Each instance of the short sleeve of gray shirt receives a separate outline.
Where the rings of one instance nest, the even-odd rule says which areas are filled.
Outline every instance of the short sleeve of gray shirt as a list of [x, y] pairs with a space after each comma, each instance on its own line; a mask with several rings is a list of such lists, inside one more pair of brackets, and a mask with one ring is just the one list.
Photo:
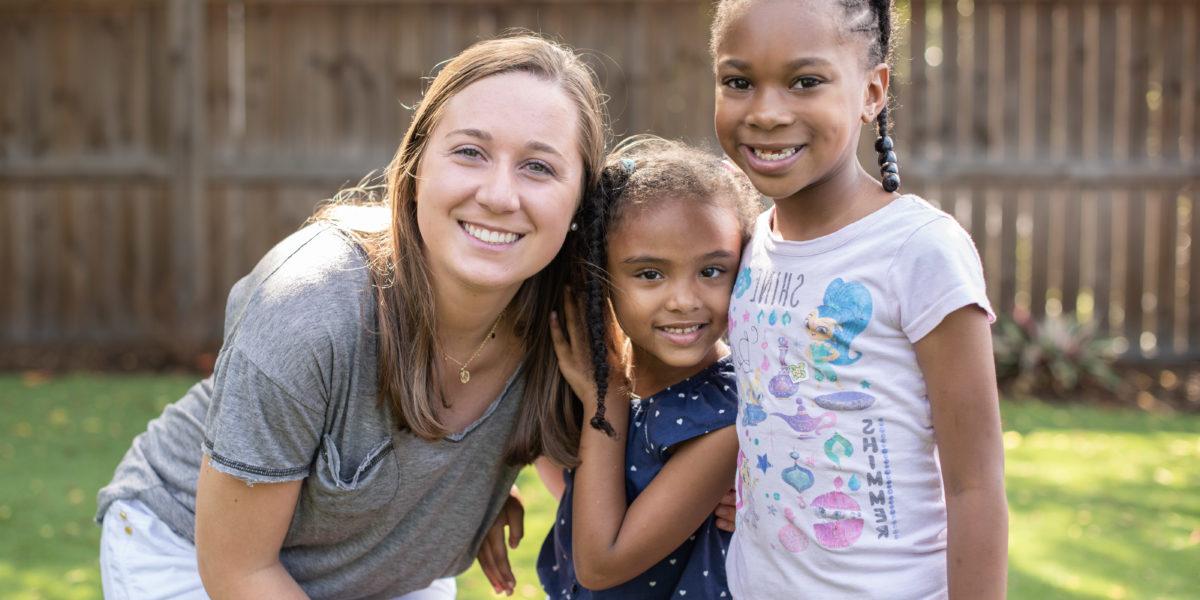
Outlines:
[[303, 479], [304, 483], [280, 555], [281, 563], [313, 598], [390, 598], [427, 586], [434, 579], [455, 575], [469, 567], [519, 468], [505, 464], [502, 454], [515, 423], [523, 387], [516, 375], [479, 421], [457, 434], [430, 442], [394, 428], [388, 408], [377, 401], [374, 299], [362, 250], [329, 225], [314, 225], [297, 232], [271, 250], [250, 274], [234, 285], [227, 307], [224, 342], [213, 377], [200, 383], [148, 425], [117, 468], [113, 481], [98, 493], [99, 517], [116, 498], [138, 498], [180, 535], [194, 540], [195, 488], [202, 448], [214, 468], [253, 484]]

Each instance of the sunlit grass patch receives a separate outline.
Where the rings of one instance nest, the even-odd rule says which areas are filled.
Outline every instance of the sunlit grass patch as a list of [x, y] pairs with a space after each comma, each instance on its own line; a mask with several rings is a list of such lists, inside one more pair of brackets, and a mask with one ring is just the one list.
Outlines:
[[[1200, 581], [1200, 417], [1106, 410], [1085, 406], [1057, 406], [1034, 402], [1007, 402], [1003, 407], [1011, 520], [1010, 597], [1020, 599], [1073, 598], [1194, 598]], [[107, 482], [133, 437], [168, 403], [177, 399], [195, 380], [190, 376], [132, 376], [80, 375], [59, 378], [0, 376], [0, 509], [0, 599], [100, 599], [97, 559], [99, 530], [92, 521], [96, 490]], [[529, 468], [519, 479], [527, 510], [524, 541], [511, 556], [518, 580], [515, 598], [543, 598], [534, 568], [538, 552], [557, 508]], [[495, 597], [476, 567], [459, 578], [459, 599], [472, 600]]]

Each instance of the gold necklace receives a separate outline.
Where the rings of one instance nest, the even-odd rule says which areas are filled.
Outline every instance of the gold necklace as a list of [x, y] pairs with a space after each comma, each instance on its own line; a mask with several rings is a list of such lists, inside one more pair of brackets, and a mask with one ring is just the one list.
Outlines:
[[459, 374], [461, 383], [465, 384], [469, 382], [471, 375], [468, 367], [475, 358], [479, 355], [490, 339], [495, 338], [495, 332], [504, 315], [504, 309], [497, 318], [488, 334], [470, 357], [465, 362], [461, 362], [455, 359], [443, 351], [444, 357], [449, 360], [460, 366]]

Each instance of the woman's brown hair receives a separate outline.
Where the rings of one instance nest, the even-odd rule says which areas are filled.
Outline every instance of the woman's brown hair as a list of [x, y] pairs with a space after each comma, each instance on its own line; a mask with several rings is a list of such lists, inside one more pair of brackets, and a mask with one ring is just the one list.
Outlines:
[[[437, 321], [431, 282], [415, 211], [416, 174], [428, 137], [440, 120], [446, 101], [474, 82], [496, 75], [521, 71], [557, 84], [578, 109], [579, 152], [583, 158], [584, 174], [580, 195], [595, 184], [604, 158], [607, 130], [601, 93], [594, 74], [576, 53], [566, 47], [534, 35], [521, 33], [484, 41], [471, 46], [441, 67], [417, 107], [411, 123], [386, 172], [381, 205], [390, 210], [390, 228], [373, 231], [350, 224], [351, 219], [338, 218], [341, 200], [363, 201], [363, 188], [344, 191], [334, 203], [318, 212], [316, 218], [338, 221], [365, 250], [369, 258], [376, 299], [379, 385], [380, 401], [390, 406], [396, 425], [426, 439], [437, 439], [449, 433], [437, 415], [436, 406], [443, 401], [439, 388]], [[576, 465], [579, 433], [579, 407], [560, 375], [548, 328], [550, 312], [559, 306], [567, 274], [572, 235], [548, 267], [523, 283], [509, 308], [524, 346], [523, 378], [524, 386], [518, 420], [505, 452], [509, 463], [527, 463], [542, 454], [563, 465]]]

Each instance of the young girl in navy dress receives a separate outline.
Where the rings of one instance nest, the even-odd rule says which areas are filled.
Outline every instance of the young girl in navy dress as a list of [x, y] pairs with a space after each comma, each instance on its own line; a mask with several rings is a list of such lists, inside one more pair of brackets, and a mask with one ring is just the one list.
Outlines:
[[[739, 269], [730, 307], [729, 335], [740, 391], [737, 526], [727, 561], [730, 590], [740, 598], [1004, 598], [1006, 583], [1007, 511], [1003, 483], [1003, 459], [989, 323], [992, 317], [978, 256], [967, 233], [951, 217], [914, 195], [897, 195], [900, 177], [887, 108], [892, 11], [889, 0], [729, 0], [719, 3], [712, 38], [717, 88], [715, 126], [722, 149], [775, 204], [759, 218]], [[861, 127], [876, 122], [881, 184], [855, 158]]]
[[722, 337], [726, 329], [727, 309], [742, 246], [758, 209], [757, 195], [742, 174], [723, 165], [718, 158], [674, 142], [642, 137], [617, 150], [603, 171], [601, 189], [585, 201], [583, 218], [588, 267], [576, 278], [582, 312], [568, 301], [565, 313], [551, 325], [561, 371], [582, 402], [585, 422], [579, 448], [580, 466], [564, 471], [565, 486], [554, 525], [544, 544], [537, 564], [540, 581], [550, 598], [728, 598], [723, 566], [730, 534], [717, 528], [712, 510], [733, 481], [737, 442], [733, 426], [737, 409], [734, 370]]

